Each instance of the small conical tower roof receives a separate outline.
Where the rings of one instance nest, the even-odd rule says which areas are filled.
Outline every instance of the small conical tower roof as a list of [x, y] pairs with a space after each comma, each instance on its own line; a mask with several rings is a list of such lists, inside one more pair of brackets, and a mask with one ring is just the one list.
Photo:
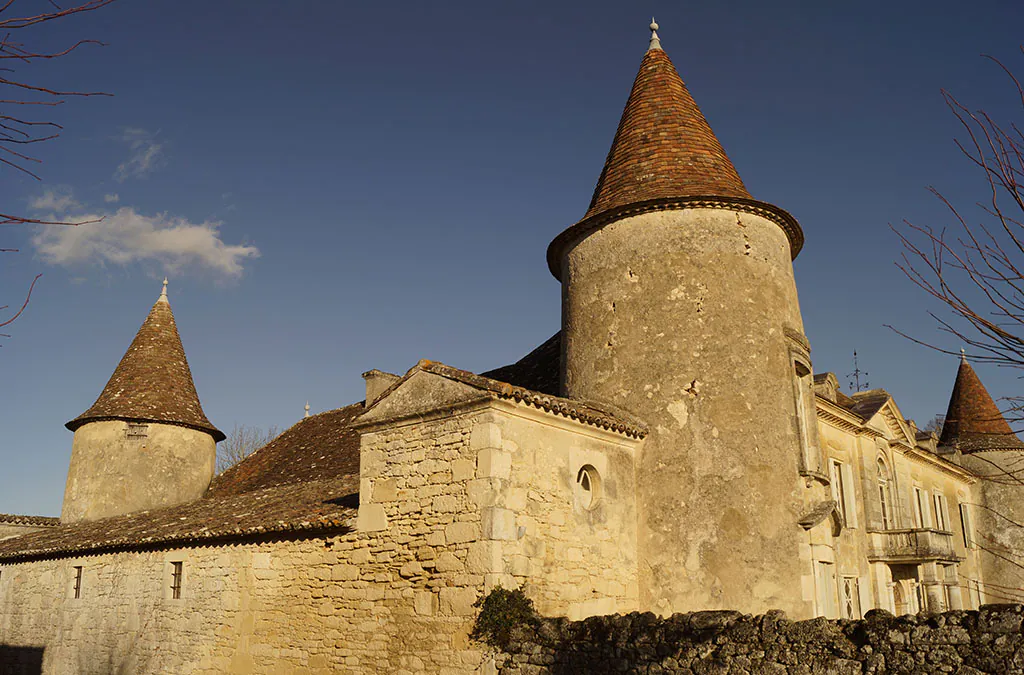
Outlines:
[[961, 361], [940, 436], [939, 445], [956, 448], [965, 454], [989, 450], [1024, 450], [1024, 444], [1016, 436], [966, 358], [962, 356]]
[[803, 233], [795, 219], [782, 209], [753, 199], [718, 139], [661, 45], [656, 23], [652, 21], [650, 45], [643, 58], [589, 206], [582, 220], [557, 236], [548, 248], [548, 263], [553, 274], [560, 279], [558, 256], [566, 243], [618, 218], [651, 211], [707, 206], [732, 208], [761, 215], [779, 224], [788, 236], [794, 259], [803, 244]]
[[218, 443], [226, 436], [208, 420], [201, 406], [167, 296], [165, 278], [163, 291], [95, 403], [88, 410], [65, 425], [72, 431], [89, 422], [116, 419], [146, 422], [159, 422], [192, 428], [209, 433]]

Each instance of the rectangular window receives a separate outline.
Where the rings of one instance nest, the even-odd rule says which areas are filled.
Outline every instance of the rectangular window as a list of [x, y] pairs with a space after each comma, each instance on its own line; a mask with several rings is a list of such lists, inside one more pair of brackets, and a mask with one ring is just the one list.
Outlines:
[[178, 561], [170, 563], [172, 567], [171, 574], [171, 598], [176, 600], [181, 598], [183, 566], [183, 562]]
[[75, 575], [73, 593], [74, 599], [80, 599], [81, 597], [82, 584], [83, 566], [74, 566]]
[[845, 498], [842, 471], [842, 464], [833, 459], [829, 461], [830, 472], [831, 492], [833, 500], [837, 503], [840, 512], [844, 518], [844, 523], [848, 518], [845, 509]]
[[853, 486], [854, 482], [851, 468], [848, 464], [832, 459], [829, 464], [832, 498], [837, 503], [839, 511], [843, 515], [845, 527], [856, 527], [856, 509]]
[[922, 529], [927, 527], [928, 503], [927, 499], [923, 490], [918, 487], [914, 487], [913, 492], [914, 502], [913, 506], [914, 510], [915, 528]]
[[973, 544], [972, 528], [968, 504], [961, 503], [959, 505], [959, 509], [961, 520], [963, 541], [965, 548], [971, 548]]
[[836, 592], [834, 572], [834, 567], [831, 563], [819, 561], [815, 567], [817, 592], [818, 615], [830, 618], [837, 618], [836, 601]]
[[882, 515], [883, 527], [884, 530], [893, 529], [892, 516], [889, 510], [887, 487], [887, 483], [879, 483], [879, 489], [880, 503]]
[[859, 593], [858, 581], [857, 577], [849, 576], [842, 577], [841, 596], [843, 618], [850, 619], [857, 619], [861, 618], [861, 611]]
[[944, 532], [949, 531], [949, 521], [947, 503], [945, 495], [938, 493], [933, 493], [933, 500], [935, 528]]
[[148, 435], [148, 424], [127, 422], [126, 431], [126, 438], [133, 439], [137, 439], [146, 438]]

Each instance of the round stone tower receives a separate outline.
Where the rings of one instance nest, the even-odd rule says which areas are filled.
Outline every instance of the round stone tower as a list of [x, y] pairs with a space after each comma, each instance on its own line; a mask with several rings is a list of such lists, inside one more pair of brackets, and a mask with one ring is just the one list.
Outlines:
[[64, 522], [90, 520], [179, 504], [202, 497], [215, 474], [216, 443], [226, 437], [208, 421], [201, 407], [167, 296], [165, 279], [163, 291], [96, 402], [87, 411], [65, 425], [75, 433], [61, 517]]
[[985, 594], [984, 602], [1024, 602], [1024, 574], [1021, 567], [1024, 561], [1024, 500], [1024, 444], [1016, 436], [966, 358], [962, 355], [939, 441], [939, 448], [960, 453], [960, 463], [981, 479], [972, 502], [962, 506], [961, 519], [967, 510], [967, 523], [962, 523], [973, 548], [978, 551], [981, 573], [981, 589]]
[[548, 266], [562, 284], [563, 390], [567, 396], [609, 404], [644, 419], [651, 431], [637, 460], [638, 537], [641, 609], [662, 613], [719, 608], [755, 612], [779, 607], [797, 618], [811, 615], [810, 556], [806, 536], [798, 525], [804, 476], [820, 471], [808, 446], [816, 435], [807, 342], [804, 338], [792, 263], [804, 240], [799, 224], [784, 210], [753, 199], [663, 49], [653, 23], [652, 36], [588, 210], [581, 221], [560, 234], [548, 248]]

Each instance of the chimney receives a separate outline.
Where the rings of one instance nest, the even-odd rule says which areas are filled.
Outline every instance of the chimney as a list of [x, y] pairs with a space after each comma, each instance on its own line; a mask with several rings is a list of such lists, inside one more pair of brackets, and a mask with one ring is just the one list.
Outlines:
[[365, 406], [368, 407], [375, 402], [377, 398], [393, 384], [402, 378], [398, 375], [381, 371], [376, 369], [373, 369], [362, 374], [366, 384]]

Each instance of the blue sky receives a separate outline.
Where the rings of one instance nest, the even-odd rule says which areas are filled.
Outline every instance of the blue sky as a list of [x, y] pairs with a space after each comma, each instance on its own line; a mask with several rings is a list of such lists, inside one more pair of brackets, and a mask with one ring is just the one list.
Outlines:
[[[55, 116], [66, 127], [62, 137], [40, 151], [42, 182], [1, 169], [0, 204], [25, 213], [107, 216], [102, 225], [68, 235], [21, 227], [0, 229], [0, 247], [21, 247], [22, 253], [0, 257], [0, 304], [17, 303], [34, 274], [43, 273], [32, 302], [0, 349], [0, 512], [58, 515], [73, 437], [62, 424], [91, 406], [169, 276], [171, 301], [205, 411], [222, 430], [237, 424], [286, 427], [300, 418], [307, 398], [314, 412], [362, 399], [361, 373], [372, 368], [402, 373], [423, 357], [478, 371], [515, 361], [559, 327], [559, 287], [544, 265], [546, 244], [584, 213], [647, 42], [649, 17], [656, 14], [663, 44], [754, 196], [787, 209], [802, 223], [808, 243], [795, 264], [802, 310], [817, 372], [836, 371], [844, 385], [855, 348], [871, 384], [892, 392], [904, 413], [922, 423], [945, 409], [957, 362], [898, 338], [883, 325], [891, 322], [927, 339], [937, 338], [924, 296], [894, 268], [900, 246], [887, 224], [905, 219], [940, 225], [949, 220], [925, 186], [934, 185], [965, 206], [984, 196], [976, 174], [952, 145], [959, 128], [938, 94], [941, 87], [1007, 121], [1015, 100], [1005, 76], [978, 55], [991, 52], [1024, 73], [1019, 53], [1024, 7], [1018, 2], [610, 2], [319, 2], [122, 0], [102, 10], [38, 30], [38, 44], [55, 47], [86, 36], [109, 44], [21, 72], [46, 85], [109, 91], [114, 97], [72, 101]], [[996, 397], [1019, 393], [1016, 373], [980, 366], [979, 373]]]

